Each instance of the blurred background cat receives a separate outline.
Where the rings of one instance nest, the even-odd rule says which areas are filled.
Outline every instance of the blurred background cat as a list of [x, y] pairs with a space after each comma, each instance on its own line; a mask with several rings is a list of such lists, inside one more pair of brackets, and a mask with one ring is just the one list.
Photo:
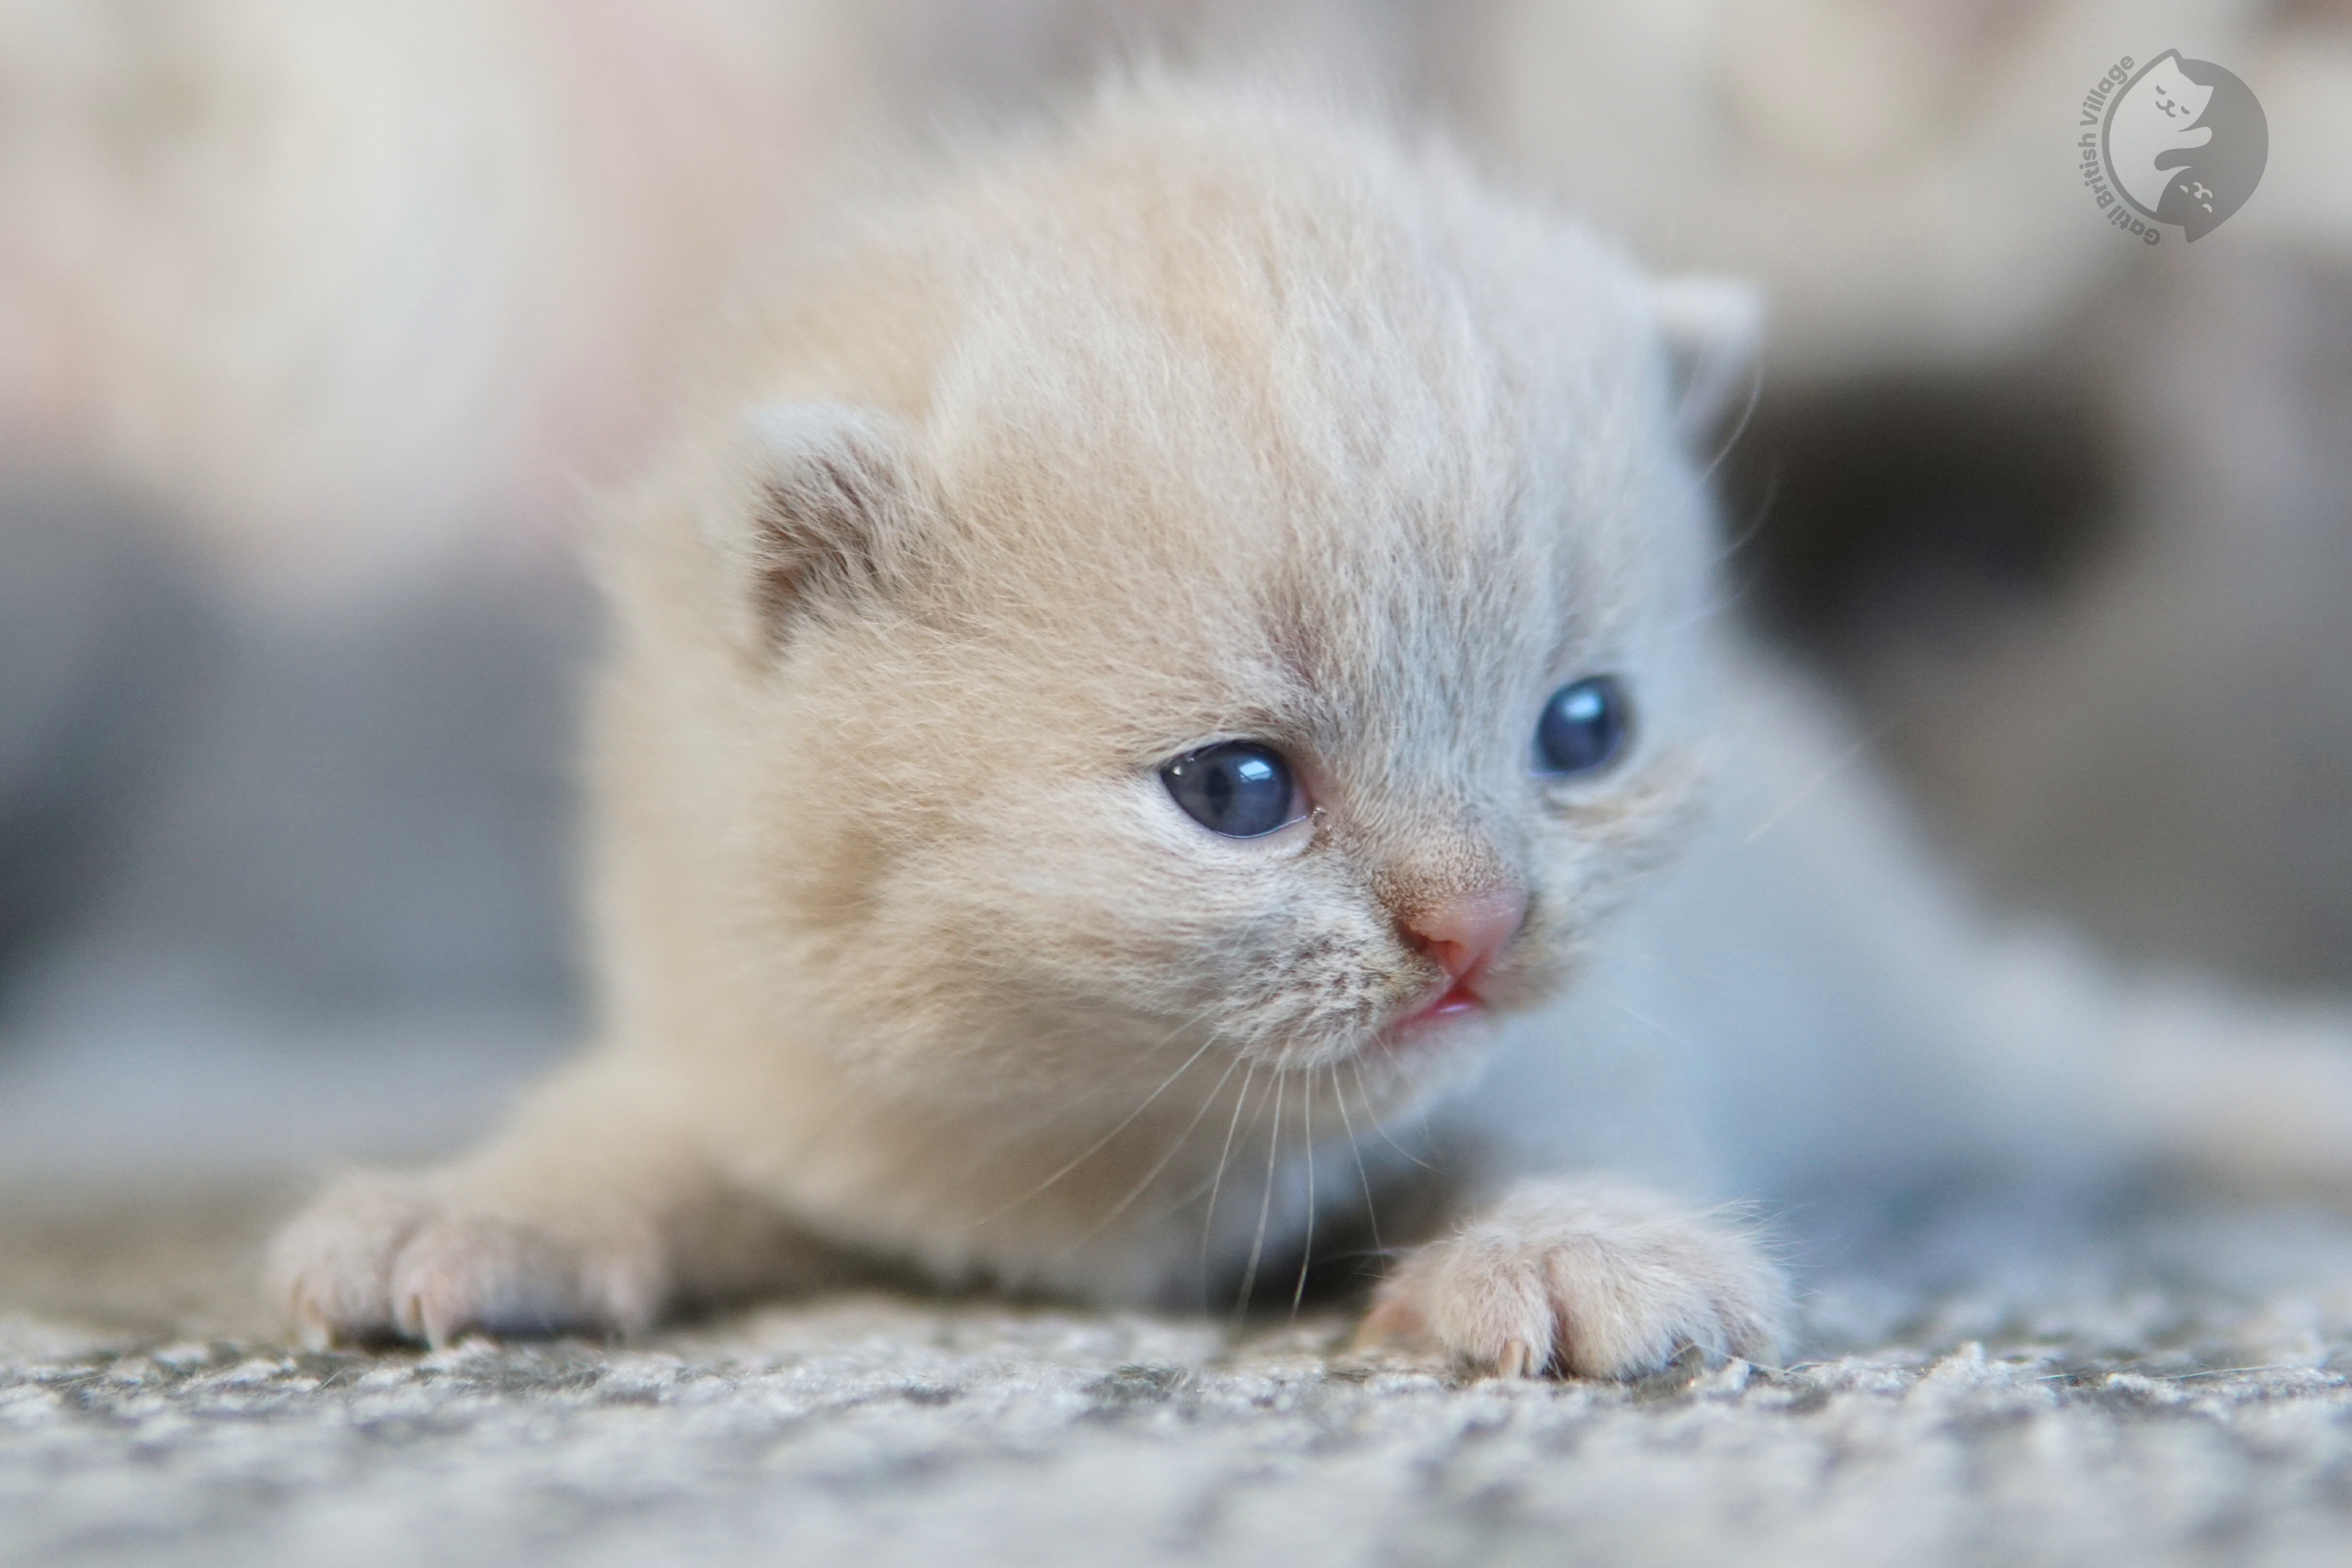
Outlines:
[[[2006, 908], [2068, 917], [2115, 952], [2309, 988], [2352, 982], [2352, 11], [2326, 3], [1700, 0], [1642, 7], [1516, 0], [1227, 0], [537, 2], [19, 1], [0, 16], [0, 1169], [117, 1168], [145, 1159], [278, 1164], [447, 1144], [567, 1035], [574, 1003], [567, 866], [573, 669], [596, 627], [568, 553], [575, 496], [652, 446], [673, 355], [817, 192], [871, 155], [1035, 115], [1139, 50], [1190, 61], [1301, 56], [1453, 130], [1510, 183], [1555, 193], [1623, 234], [1651, 265], [1744, 272], [1766, 284], [1775, 324], [1754, 405], [1723, 467], [1749, 614], [1832, 679], [1963, 869]], [[2262, 98], [2273, 151], [2257, 197], [2196, 249], [2120, 243], [2075, 181], [2071, 124], [2080, 93], [2119, 57], [2172, 50], [2229, 64]]]

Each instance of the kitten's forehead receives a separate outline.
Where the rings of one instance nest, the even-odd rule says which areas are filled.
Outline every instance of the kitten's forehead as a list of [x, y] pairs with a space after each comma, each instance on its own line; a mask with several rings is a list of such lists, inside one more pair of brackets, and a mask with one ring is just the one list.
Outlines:
[[[1250, 612], [1306, 665], [1380, 641], [1407, 650], [1424, 628], [1458, 648], [1467, 626], [1497, 642], [1600, 634], [1644, 549], [1636, 512], [1658, 449], [1653, 346], [1635, 275], [1581, 233], [1489, 198], [1451, 165], [1314, 142], [1281, 150], [1210, 137], [1179, 165], [1126, 166], [1114, 150], [997, 195], [989, 243], [965, 258], [963, 331], [932, 386], [925, 428], [953, 511], [1000, 543], [1027, 538], [1004, 558], [1061, 592], [1063, 573], [1093, 571], [1131, 613], [1215, 600]], [[1496, 646], [1495, 658], [1543, 660], [1545, 649]]]

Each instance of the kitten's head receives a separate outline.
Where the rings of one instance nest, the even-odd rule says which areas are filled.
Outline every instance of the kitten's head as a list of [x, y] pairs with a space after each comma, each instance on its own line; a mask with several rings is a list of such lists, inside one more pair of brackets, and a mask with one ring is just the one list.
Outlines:
[[1719, 341], [1740, 324], [1736, 296], [1656, 288], [1579, 230], [1485, 192], [1457, 164], [1310, 117], [1143, 94], [1104, 109], [1070, 142], [1016, 157], [871, 228], [849, 262], [798, 287], [750, 397], [729, 400], [725, 437], [691, 465], [690, 501], [633, 528], [615, 575], [628, 630], [617, 691], [630, 745], [662, 752], [664, 809], [711, 826], [692, 897], [722, 913], [734, 962], [768, 978], [780, 1025], [841, 1051], [890, 1085], [957, 1098], [1159, 1082], [1186, 1059], [1308, 1070], [1351, 1060], [1386, 1099], [1456, 1062], [1491, 1012], [1532, 1007], [1567, 983], [1627, 883], [1675, 847], [1698, 789], [1713, 547], [1697, 478], [1676, 436], [1667, 326]]

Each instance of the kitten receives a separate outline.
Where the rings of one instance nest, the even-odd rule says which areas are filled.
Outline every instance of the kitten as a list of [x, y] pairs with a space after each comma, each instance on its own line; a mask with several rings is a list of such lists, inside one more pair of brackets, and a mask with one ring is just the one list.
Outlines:
[[[1772, 1354], [1788, 1291], [1755, 1228], [1703, 1202], [2064, 1141], [2106, 1155], [2164, 1145], [2336, 1179], [2352, 1080], [2330, 1034], [2255, 1024], [2224, 1058], [2177, 1007], [2134, 1014], [2054, 946], [1990, 946], [1950, 902], [1829, 718], [1727, 626], [1711, 516], [1685, 436], [1753, 322], [1736, 290], [1652, 281], [1576, 225], [1486, 189], [1455, 159], [1267, 96], [1148, 83], [1111, 93], [1068, 135], [1012, 148], [848, 228], [711, 378], [697, 436], [616, 510], [602, 551], [617, 630], [596, 714], [594, 883], [604, 1038], [482, 1150], [439, 1171], [346, 1178], [278, 1238], [272, 1275], [306, 1339], [643, 1328], [674, 1306], [775, 1286], [830, 1249], [886, 1260], [929, 1278], [1108, 1303], [1209, 1303], [1303, 1275], [1304, 1259], [1427, 1236], [1381, 1283], [1364, 1330], [1502, 1372], [1633, 1376], [1692, 1346], [1715, 1358]], [[2290, 1069], [2308, 1085], [2284, 1122], [2258, 1101]]]

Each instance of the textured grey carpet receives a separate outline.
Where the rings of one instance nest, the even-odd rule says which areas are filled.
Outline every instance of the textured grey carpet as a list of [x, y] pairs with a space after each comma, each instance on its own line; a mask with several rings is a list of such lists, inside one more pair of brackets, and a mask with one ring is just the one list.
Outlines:
[[1340, 1313], [1245, 1325], [862, 1295], [769, 1308], [620, 1348], [573, 1343], [367, 1356], [293, 1354], [273, 1340], [246, 1291], [251, 1253], [285, 1189], [178, 1184], [123, 1191], [19, 1183], [0, 1203], [0, 1561], [11, 1563], [742, 1562], [1690, 1563], [2346, 1562], [2352, 1551], [2352, 1222], [2288, 1210], [2039, 1213], [2018, 1204], [1956, 1205], [1810, 1269], [1808, 1361], [1783, 1371], [1681, 1369], [1633, 1387], [1460, 1382], [1434, 1370], [1347, 1357]]

